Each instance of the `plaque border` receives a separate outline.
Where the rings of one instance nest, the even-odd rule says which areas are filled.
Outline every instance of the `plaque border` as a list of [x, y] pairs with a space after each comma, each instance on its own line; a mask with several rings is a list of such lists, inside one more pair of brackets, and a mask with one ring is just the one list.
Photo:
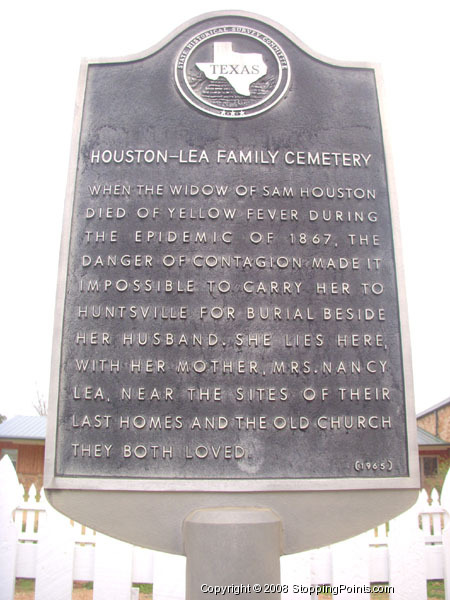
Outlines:
[[[392, 153], [386, 130], [386, 109], [383, 103], [384, 86], [380, 65], [373, 63], [335, 60], [314, 51], [283, 26], [268, 18], [246, 11], [217, 11], [202, 14], [184, 23], [152, 47], [136, 54], [115, 58], [82, 59], [77, 90], [63, 222], [58, 271], [49, 398], [45, 452], [44, 487], [48, 490], [143, 491], [154, 492], [269, 492], [371, 490], [420, 489], [420, 477], [417, 440], [417, 429], [413, 396], [412, 362], [401, 242], [400, 236], [397, 199], [394, 182]], [[167, 479], [121, 478], [89, 476], [55, 476], [60, 362], [70, 237], [83, 112], [89, 65], [131, 62], [149, 57], [157, 52], [190, 27], [215, 17], [227, 17], [231, 20], [236, 17], [250, 18], [276, 29], [304, 52], [327, 65], [348, 68], [372, 70], [374, 74], [385, 160], [385, 169], [392, 229], [392, 236], [397, 289], [401, 355], [403, 366], [405, 409], [406, 413], [405, 425], [407, 441], [409, 475], [402, 477], [382, 477], [370, 478], [360, 477], [287, 479]]]

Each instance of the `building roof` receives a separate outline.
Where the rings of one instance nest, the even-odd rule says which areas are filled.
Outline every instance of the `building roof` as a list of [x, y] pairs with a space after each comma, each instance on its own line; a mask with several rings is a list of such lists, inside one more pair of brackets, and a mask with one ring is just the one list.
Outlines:
[[448, 404], [450, 404], [450, 397], [443, 401], [417, 414], [417, 418], [420, 418], [426, 415], [442, 408]]
[[434, 435], [425, 430], [418, 426], [417, 431], [418, 431], [417, 440], [419, 446], [430, 445], [434, 446], [439, 445], [450, 446], [450, 443], [443, 440], [437, 436]]
[[44, 416], [16, 416], [6, 420], [0, 424], [0, 439], [16, 439], [45, 440], [47, 418]]

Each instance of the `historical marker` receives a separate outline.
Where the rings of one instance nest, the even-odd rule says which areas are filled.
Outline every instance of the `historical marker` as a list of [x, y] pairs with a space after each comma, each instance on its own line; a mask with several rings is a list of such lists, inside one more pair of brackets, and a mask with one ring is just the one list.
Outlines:
[[[405, 508], [414, 501], [418, 481], [410, 364], [396, 220], [374, 67], [337, 63], [310, 53], [299, 41], [270, 22], [241, 13], [217, 13], [200, 17], [148, 52], [124, 59], [89, 62], [83, 64], [63, 238], [52, 382], [52, 410], [46, 474], [47, 491], [54, 505], [97, 528], [134, 542], [180, 552], [180, 533], [166, 534], [192, 510], [209, 506], [262, 506], [277, 511], [288, 526], [286, 552], [349, 536]], [[303, 521], [301, 540], [296, 538], [298, 517], [324, 508], [338, 524], [322, 539], [310, 540]], [[149, 523], [160, 506], [164, 506], [168, 523]], [[123, 506], [138, 508], [142, 515], [138, 524]], [[365, 514], [355, 521], [350, 514], [365, 507]]]

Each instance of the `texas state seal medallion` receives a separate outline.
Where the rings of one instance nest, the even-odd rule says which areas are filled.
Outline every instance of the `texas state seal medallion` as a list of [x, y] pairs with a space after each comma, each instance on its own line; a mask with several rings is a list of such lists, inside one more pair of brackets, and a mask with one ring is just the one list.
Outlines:
[[252, 28], [234, 25], [227, 25], [202, 31], [185, 44], [178, 56], [175, 67], [175, 79], [179, 90], [186, 100], [197, 108], [212, 115], [228, 118], [243, 118], [258, 115], [273, 107], [286, 95], [290, 81], [290, 68], [286, 54], [277, 42], [267, 34]]

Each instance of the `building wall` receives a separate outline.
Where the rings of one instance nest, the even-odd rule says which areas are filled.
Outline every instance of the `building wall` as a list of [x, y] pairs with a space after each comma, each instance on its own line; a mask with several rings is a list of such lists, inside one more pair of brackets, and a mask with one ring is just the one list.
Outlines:
[[445, 441], [450, 442], [450, 404], [441, 408], [438, 412], [438, 436]]
[[17, 473], [20, 483], [24, 485], [25, 490], [27, 491], [33, 482], [38, 490], [42, 487], [43, 483], [44, 457], [44, 451], [45, 449], [43, 441], [41, 444], [19, 443], [2, 441], [0, 444], [0, 453], [2, 449], [18, 449], [18, 456], [16, 468]]
[[[420, 473], [421, 487], [426, 489], [430, 493], [433, 488], [436, 488], [440, 493], [445, 476], [447, 472], [450, 461], [450, 448], [440, 449], [438, 447], [428, 448], [425, 446], [419, 446]], [[426, 465], [425, 462], [431, 459], [432, 463], [428, 463], [428, 471], [430, 466], [435, 466], [435, 471], [427, 473]]]
[[417, 420], [417, 424], [425, 430], [434, 435], [440, 437], [443, 441], [450, 442], [450, 402], [449, 404], [418, 419]]
[[432, 412], [422, 417], [417, 419], [417, 425], [426, 431], [433, 435], [437, 435], [436, 422], [436, 413]]

